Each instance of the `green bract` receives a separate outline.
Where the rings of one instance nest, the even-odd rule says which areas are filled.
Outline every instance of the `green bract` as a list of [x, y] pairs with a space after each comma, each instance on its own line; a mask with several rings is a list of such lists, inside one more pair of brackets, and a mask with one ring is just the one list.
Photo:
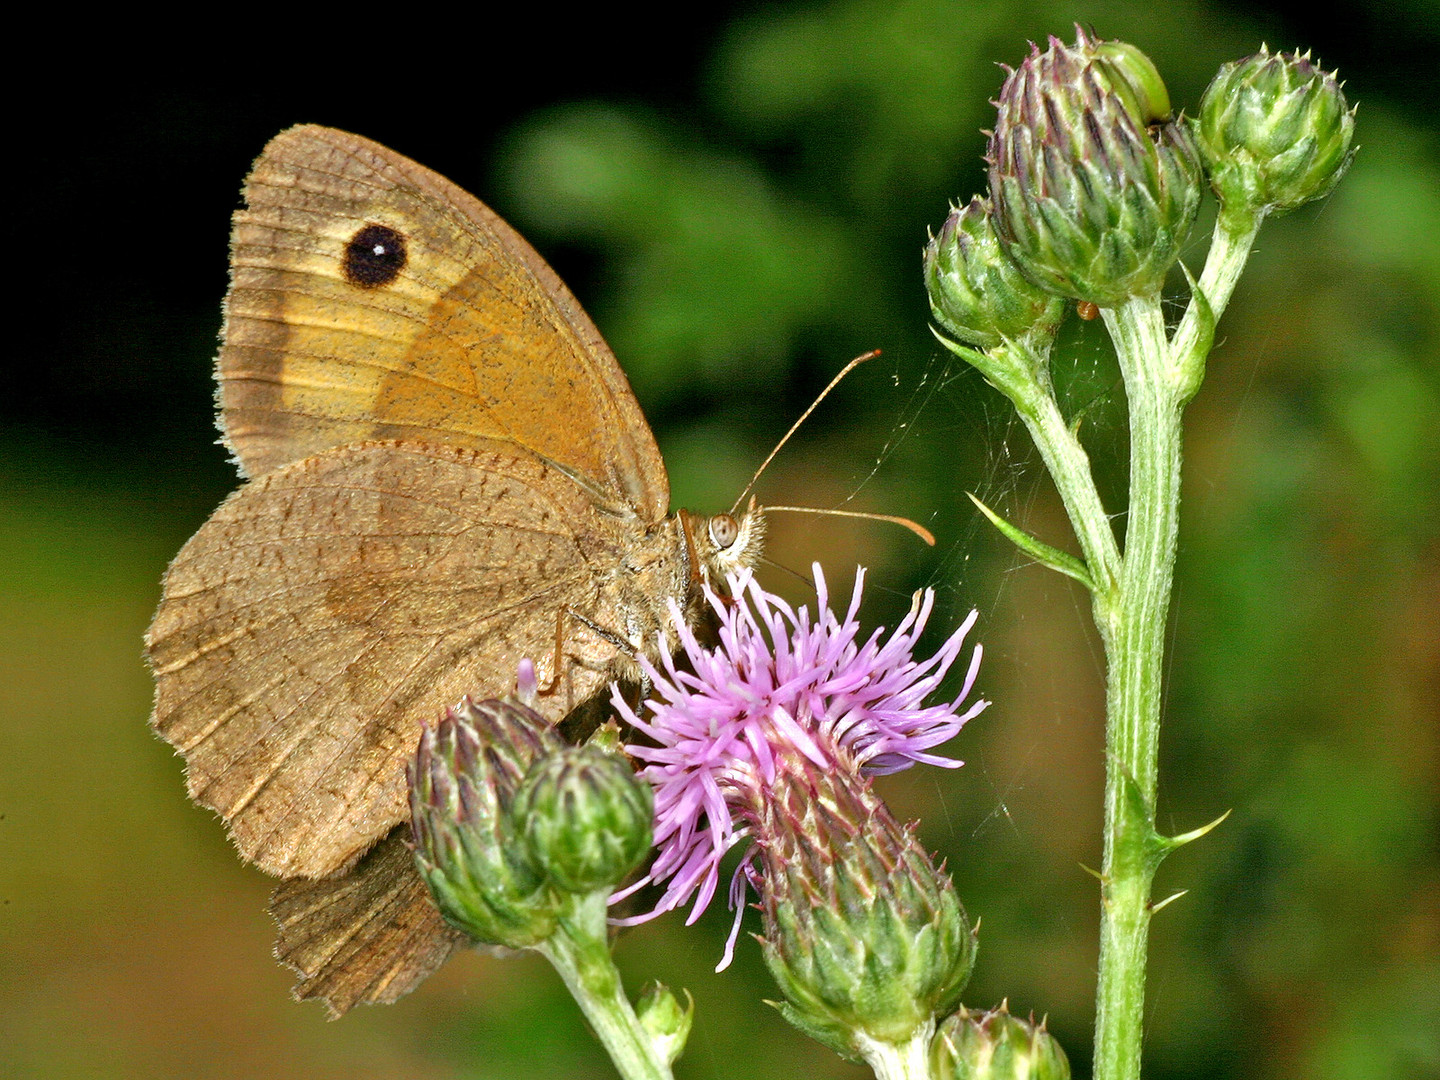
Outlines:
[[898, 1046], [954, 1007], [974, 965], [975, 938], [951, 883], [859, 777], [803, 768], [777, 776], [757, 837], [766, 885], [761, 897], [765, 931], [762, 943], [767, 964], [787, 999], [778, 1008], [794, 1025], [848, 1058], [859, 1058], [861, 1037]]
[[1144, 53], [1122, 42], [1095, 42], [1082, 29], [1073, 48], [1053, 38], [1045, 53], [1036, 49], [1005, 81], [987, 157], [995, 228], [1008, 253], [1029, 278], [1059, 295], [1113, 308], [1131, 297], [1157, 295], [1193, 224], [1201, 191], [1201, 165], [1186, 124], [1168, 120], [1169, 99], [1162, 80]]
[[533, 864], [558, 887], [576, 893], [612, 889], [645, 855], [652, 843], [653, 799], [650, 786], [636, 776], [624, 756], [589, 746], [566, 747], [536, 761], [517, 790], [512, 812]]
[[1026, 335], [1052, 336], [1063, 314], [1063, 301], [1028, 280], [1002, 249], [991, 222], [991, 208], [987, 202], [975, 196], [965, 208], [953, 208], [938, 235], [931, 238], [924, 251], [924, 274], [934, 319], [953, 338], [983, 350]]
[[1318, 69], [1307, 55], [1262, 52], [1223, 66], [1206, 90], [1194, 128], [1211, 183], [1223, 206], [1231, 213], [1282, 213], [1327, 195], [1344, 175], [1352, 157], [1354, 116], [1334, 75]]
[[931, 1075], [937, 1080], [1069, 1080], [1070, 1070], [1066, 1056], [1056, 1040], [1047, 1032], [1043, 1021], [1038, 1025], [1011, 1015], [1003, 1004], [986, 1013], [975, 1013], [962, 1009], [944, 1021], [931, 1044]]
[[682, 1053], [693, 1023], [695, 1003], [686, 991], [687, 1006], [682, 1008], [673, 992], [667, 987], [654, 981], [646, 987], [636, 1004], [635, 1009], [640, 1026], [646, 1032], [657, 1051], [667, 1062], [673, 1063]]
[[548, 938], [553, 932], [561, 900], [538, 867], [529, 860], [511, 814], [511, 803], [522, 778], [536, 758], [565, 748], [552, 726], [532, 710], [508, 701], [471, 702], [467, 699], [434, 728], [425, 728], [410, 773], [410, 798], [416, 863], [446, 920], [479, 941], [515, 948], [530, 947]]

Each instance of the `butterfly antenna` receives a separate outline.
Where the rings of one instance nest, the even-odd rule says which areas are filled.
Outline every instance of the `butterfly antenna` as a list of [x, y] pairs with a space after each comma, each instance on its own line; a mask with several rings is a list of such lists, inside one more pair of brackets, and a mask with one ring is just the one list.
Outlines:
[[744, 499], [751, 491], [761, 475], [789, 439], [825, 398], [848, 374], [862, 363], [881, 355], [881, 350], [876, 349], [854, 358], [838, 373], [779, 441], [775, 447], [761, 464], [732, 506], [731, 515], [735, 515]]
[[762, 508], [766, 515], [778, 511], [785, 511], [847, 517], [895, 523], [909, 530], [922, 539], [929, 546], [935, 546], [935, 537], [931, 532], [911, 519], [897, 516], [865, 512], [793, 506], [773, 506], [767, 505]]

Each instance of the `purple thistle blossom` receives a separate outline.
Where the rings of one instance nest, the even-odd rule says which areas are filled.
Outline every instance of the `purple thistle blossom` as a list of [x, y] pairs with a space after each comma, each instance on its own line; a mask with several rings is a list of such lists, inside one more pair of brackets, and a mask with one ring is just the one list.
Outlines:
[[[931, 753], [990, 703], [979, 699], [962, 714], [956, 712], [973, 687], [983, 650], [976, 644], [962, 689], [951, 703], [921, 706], [955, 661], [977, 616], [974, 611], [933, 657], [918, 663], [911, 655], [933, 609], [934, 593], [927, 588], [886, 641], [881, 628], [861, 644], [857, 618], [865, 572], [859, 568], [849, 608], [842, 621], [830, 610], [823, 572], [815, 565], [818, 618], [764, 591], [747, 572], [728, 579], [734, 602], [709, 596], [721, 622], [718, 648], [703, 648], [673, 603], [671, 616], [692, 671], [681, 670], [668, 655], [662, 671], [641, 659], [657, 695], [645, 704], [651, 717], [643, 719], [616, 694], [612, 702], [623, 717], [658, 745], [628, 747], [655, 792], [655, 841], [658, 853], [649, 873], [615, 899], [654, 881], [666, 887], [653, 911], [624, 921], [641, 922], [694, 900], [687, 925], [699, 918], [717, 892], [721, 858], [754, 831], [779, 763], [798, 754], [823, 770], [842, 773], [862, 785], [862, 775], [893, 773], [920, 762], [954, 768], [964, 763]], [[720, 968], [730, 963], [746, 882], [758, 884], [752, 851], [737, 869], [728, 900], [738, 914]]]

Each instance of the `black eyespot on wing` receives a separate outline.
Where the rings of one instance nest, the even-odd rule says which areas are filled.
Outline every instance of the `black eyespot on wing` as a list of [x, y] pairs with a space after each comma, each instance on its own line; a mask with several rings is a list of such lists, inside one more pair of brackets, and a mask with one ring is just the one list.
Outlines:
[[368, 289], [382, 287], [394, 281], [406, 264], [407, 250], [404, 236], [390, 227], [376, 224], [367, 224], [357, 231], [346, 246], [343, 258], [343, 270], [347, 281], [359, 287]]

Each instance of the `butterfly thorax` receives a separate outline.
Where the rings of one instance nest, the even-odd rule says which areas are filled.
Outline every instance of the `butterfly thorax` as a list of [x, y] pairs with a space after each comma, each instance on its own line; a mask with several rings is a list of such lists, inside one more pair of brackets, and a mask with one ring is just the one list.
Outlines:
[[643, 681], [638, 655], [656, 664], [680, 647], [671, 612], [673, 605], [681, 611], [688, 626], [699, 626], [708, 616], [707, 588], [721, 595], [728, 593], [727, 576], [737, 570], [753, 568], [761, 556], [765, 521], [761, 510], [753, 507], [739, 516], [727, 514], [704, 516], [681, 509], [648, 531], [630, 546], [601, 587], [610, 603], [601, 602], [600, 609], [613, 611], [616, 623], [612, 633], [621, 638], [613, 662], [613, 676], [629, 682]]

